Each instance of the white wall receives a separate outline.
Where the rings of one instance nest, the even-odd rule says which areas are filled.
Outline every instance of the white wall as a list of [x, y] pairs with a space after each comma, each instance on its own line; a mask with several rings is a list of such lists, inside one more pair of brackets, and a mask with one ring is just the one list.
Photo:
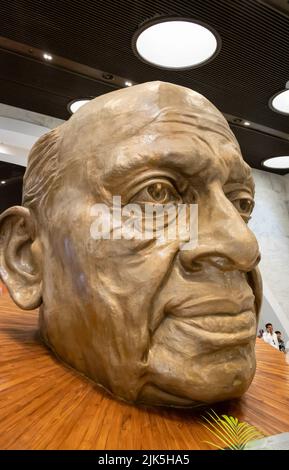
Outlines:
[[256, 188], [255, 203], [255, 208], [249, 225], [257, 237], [260, 247], [262, 259], [260, 265], [264, 286], [264, 295], [265, 299], [261, 313], [260, 328], [264, 327], [264, 323], [271, 321], [275, 329], [281, 330], [286, 341], [289, 339], [289, 210], [289, 180], [287, 176], [282, 176], [258, 170], [253, 170]]
[[12, 163], [26, 167], [27, 161], [27, 157], [31, 148], [38, 138], [42, 135], [63, 122], [58, 119], [6, 105], [0, 103], [0, 161]]

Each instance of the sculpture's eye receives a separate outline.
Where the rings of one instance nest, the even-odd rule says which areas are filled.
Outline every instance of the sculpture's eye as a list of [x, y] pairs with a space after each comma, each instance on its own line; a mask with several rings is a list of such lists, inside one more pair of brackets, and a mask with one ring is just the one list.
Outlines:
[[231, 201], [236, 208], [244, 220], [247, 222], [250, 220], [250, 216], [252, 212], [254, 207], [254, 203], [253, 199], [247, 197], [243, 197], [241, 198], [237, 198]]
[[174, 191], [168, 186], [162, 183], [158, 182], [150, 185], [147, 187], [147, 191], [151, 198], [158, 203], [162, 203], [163, 204], [167, 202], [170, 202], [177, 198], [175, 196], [175, 191]]
[[158, 181], [148, 185], [140, 191], [138, 193], [134, 198], [135, 201], [146, 203], [164, 204], [175, 203], [181, 203], [182, 201], [181, 197], [177, 191], [172, 184], [168, 181]]

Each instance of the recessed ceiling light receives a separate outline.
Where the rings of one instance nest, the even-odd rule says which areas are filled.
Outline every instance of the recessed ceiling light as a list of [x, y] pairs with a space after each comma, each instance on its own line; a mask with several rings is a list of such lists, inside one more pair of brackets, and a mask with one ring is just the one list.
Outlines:
[[46, 60], [51, 61], [53, 58], [51, 54], [47, 53], [43, 53], [43, 58]]
[[289, 113], [289, 89], [287, 89], [280, 92], [279, 92], [269, 99], [269, 106], [273, 111], [288, 115]]
[[244, 124], [245, 126], [249, 126], [252, 124], [248, 121], [244, 121], [243, 125]]
[[88, 103], [91, 100], [87, 99], [76, 99], [69, 103], [67, 107], [68, 107], [68, 111], [72, 114], [74, 113], [80, 108], [84, 105]]
[[289, 169], [289, 156], [278, 156], [280, 157], [275, 157], [269, 158], [263, 161], [262, 164], [264, 166], [268, 168], [277, 169]]
[[130, 87], [128, 86], [132, 86], [132, 82], [130, 81], [125, 81], [125, 86]]
[[153, 65], [163, 68], [176, 70], [196, 67], [204, 64], [213, 59], [219, 51], [221, 46], [221, 40], [218, 34], [210, 27], [197, 21], [189, 19], [175, 18], [162, 18], [164, 19], [153, 20], [146, 23], [134, 34], [132, 41], [133, 50], [140, 59]]
[[1, 184], [6, 184], [6, 182], [7, 181], [3, 180], [2, 179]]
[[269, 100], [269, 107], [274, 111], [282, 114], [287, 115], [289, 114], [289, 81], [287, 81], [285, 85], [285, 89], [274, 94]]

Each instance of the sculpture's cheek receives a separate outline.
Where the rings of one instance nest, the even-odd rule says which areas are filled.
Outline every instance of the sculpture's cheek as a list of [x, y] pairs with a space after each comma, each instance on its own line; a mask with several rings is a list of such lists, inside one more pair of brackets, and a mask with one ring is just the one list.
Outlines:
[[244, 344], [234, 346], [230, 348], [221, 348], [213, 352], [194, 357], [171, 349], [168, 342], [156, 341], [151, 351], [149, 359], [151, 368], [150, 380], [149, 384], [144, 386], [138, 399], [143, 402], [148, 402], [157, 404], [166, 402], [165, 397], [159, 401], [159, 390], [165, 391], [171, 395], [167, 403], [186, 406], [189, 404], [206, 403], [225, 400], [229, 398], [241, 396], [248, 388], [254, 376], [256, 365], [254, 348], [255, 344], [255, 339]]

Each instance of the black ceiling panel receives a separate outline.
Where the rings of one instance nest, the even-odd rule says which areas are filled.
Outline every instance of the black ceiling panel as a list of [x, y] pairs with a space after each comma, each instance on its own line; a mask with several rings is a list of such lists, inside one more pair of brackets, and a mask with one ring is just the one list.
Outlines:
[[[284, 132], [289, 134], [289, 117], [275, 113], [267, 106], [269, 98], [284, 87], [289, 78], [289, 17], [269, 7], [264, 0], [70, 0], [1, 0], [1, 35], [8, 38], [97, 69], [121, 76], [139, 83], [154, 80], [163, 80], [189, 87], [205, 95], [223, 112]], [[68, 117], [66, 106], [69, 100], [82, 96], [97, 96], [114, 89], [107, 84], [59, 69], [45, 62], [40, 62], [3, 50], [0, 55], [0, 102], [6, 103], [64, 119]], [[222, 40], [222, 47], [218, 56], [211, 62], [199, 68], [182, 71], [162, 70], [144, 63], [135, 56], [131, 47], [131, 40], [135, 31], [143, 22], [156, 16], [166, 15], [193, 18], [208, 24], [218, 32]], [[262, 135], [243, 130], [241, 137], [245, 155], [251, 165], [260, 168], [260, 161], [268, 155], [268, 145], [259, 146]], [[287, 141], [264, 136], [264, 142], [274, 139], [280, 143], [274, 147], [278, 156]], [[257, 139], [259, 152], [251, 149], [252, 139]], [[246, 149], [246, 137], [250, 135], [247, 140], [250, 151]]]
[[107, 84], [89, 78], [85, 78], [65, 70], [62, 70], [53, 66], [47, 66], [33, 59], [22, 57], [16, 54], [0, 50], [0, 102], [13, 105], [33, 111], [63, 119], [68, 119], [70, 115], [67, 110], [67, 103], [77, 97], [93, 97], [98, 96], [113, 90], [114, 88]]
[[22, 201], [22, 192], [23, 176], [26, 168], [10, 163], [0, 162], [0, 214], [9, 207], [16, 205], [20, 205]]
[[[287, 141], [283, 139], [250, 129], [239, 126], [232, 125], [230, 126], [236, 137], [240, 145], [244, 159], [253, 167], [268, 171], [264, 167], [260, 166], [263, 160], [277, 155], [289, 155], [289, 140]], [[284, 174], [288, 173], [288, 170], [274, 170], [270, 169], [270, 172], [274, 172], [280, 174]]]
[[25, 170], [25, 168], [19, 165], [3, 162], [1, 160], [0, 164], [0, 168], [1, 180], [5, 180], [13, 178], [23, 177]]

